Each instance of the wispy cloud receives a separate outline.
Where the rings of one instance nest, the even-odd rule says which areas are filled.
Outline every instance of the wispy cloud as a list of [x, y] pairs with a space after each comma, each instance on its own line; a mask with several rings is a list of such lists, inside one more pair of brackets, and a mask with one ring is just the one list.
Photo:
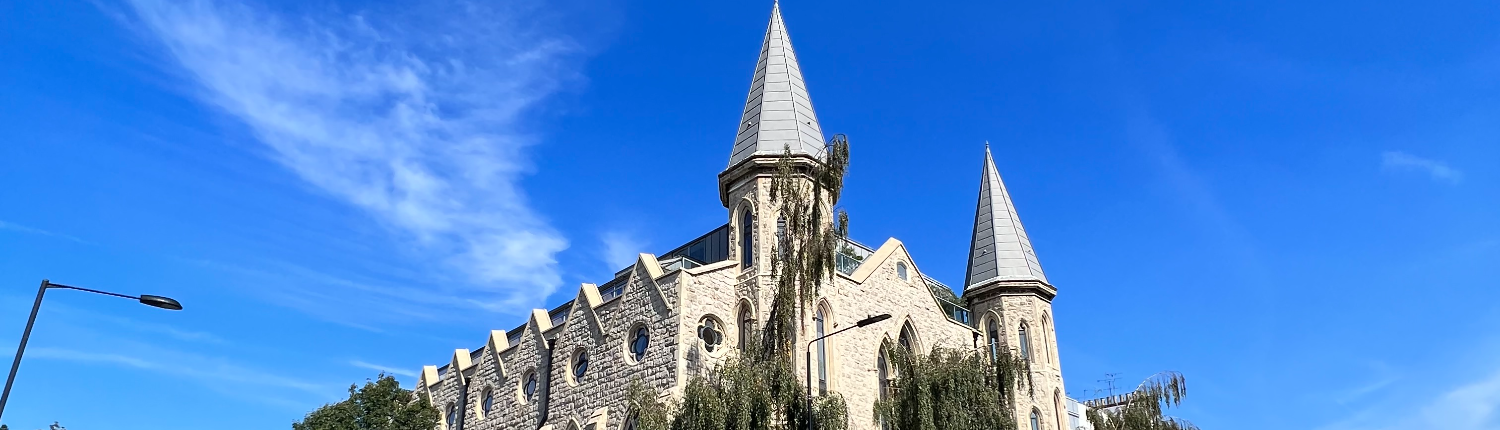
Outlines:
[[348, 363], [355, 367], [382, 372], [389, 374], [411, 378], [416, 378], [418, 374], [414, 371], [401, 369], [396, 367], [374, 364], [358, 360], [353, 360]]
[[0, 230], [4, 230], [28, 234], [53, 237], [62, 239], [82, 244], [87, 244], [88, 242], [76, 237], [64, 234], [52, 232], [47, 230], [39, 229], [0, 220]]
[[294, 389], [315, 394], [326, 395], [331, 391], [329, 386], [315, 384], [296, 379], [268, 373], [221, 361], [202, 357], [178, 357], [174, 359], [150, 358], [113, 352], [94, 352], [60, 348], [40, 347], [26, 350], [27, 358], [52, 359], [88, 363], [109, 364], [168, 374], [209, 383], [218, 383], [229, 382], [233, 383]]
[[361, 208], [385, 224], [433, 258], [418, 262], [437, 274], [454, 267], [464, 276], [457, 280], [487, 294], [485, 300], [498, 306], [531, 305], [549, 295], [560, 282], [555, 255], [567, 246], [565, 239], [531, 209], [518, 181], [530, 166], [523, 151], [533, 141], [518, 124], [523, 114], [569, 78], [574, 45], [531, 25], [522, 5], [508, 3], [418, 2], [398, 11], [284, 17], [270, 10], [230, 1], [192, 0], [186, 1], [128, 0], [142, 29], [157, 40], [191, 80], [204, 100], [243, 122], [268, 149], [270, 156], [323, 193]]
[[1485, 377], [1451, 388], [1425, 402], [1410, 406], [1392, 407], [1384, 405], [1359, 411], [1348, 419], [1320, 428], [1324, 430], [1422, 430], [1438, 428], [1456, 430], [1500, 430], [1500, 369]]
[[1435, 160], [1424, 158], [1398, 151], [1384, 151], [1382, 155], [1382, 168], [1389, 170], [1413, 170], [1425, 173], [1435, 180], [1455, 184], [1461, 181], [1463, 173], [1442, 162]]
[[644, 241], [630, 233], [622, 231], [609, 231], [600, 236], [600, 240], [602, 245], [600, 257], [611, 271], [619, 270], [634, 264], [645, 245]]

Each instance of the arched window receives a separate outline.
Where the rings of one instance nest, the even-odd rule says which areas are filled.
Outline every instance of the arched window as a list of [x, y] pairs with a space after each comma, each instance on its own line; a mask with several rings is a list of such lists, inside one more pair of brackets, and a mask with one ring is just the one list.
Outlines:
[[754, 335], [754, 326], [755, 320], [748, 304], [741, 305], [738, 319], [739, 323], [738, 329], [739, 333], [739, 347], [743, 350], [749, 347]]
[[1042, 345], [1047, 363], [1053, 363], [1052, 348], [1052, 343], [1050, 337], [1051, 330], [1050, 327], [1050, 316], [1044, 312], [1041, 319], [1041, 329], [1043, 330], [1041, 338], [1044, 341]]
[[458, 410], [455, 404], [450, 403], [447, 407], [446, 415], [446, 419], [447, 429], [455, 429], [457, 417]]
[[1064, 425], [1065, 419], [1064, 412], [1065, 408], [1060, 389], [1055, 389], [1054, 394], [1054, 409], [1056, 416], [1058, 429], [1065, 429]]
[[481, 408], [481, 412], [480, 419], [482, 419], [486, 416], [489, 416], [494, 404], [494, 396], [493, 389], [488, 388], [482, 393]]
[[[826, 340], [821, 339], [816, 341], [817, 376], [820, 395], [826, 394], [828, 390], [828, 382], [827, 355]], [[816, 332], [815, 336], [820, 337], [825, 336], [827, 325], [827, 315], [824, 307], [818, 306], [814, 319]]]
[[786, 220], [784, 216], [778, 216], [776, 227], [777, 228], [776, 235], [776, 241], [777, 257], [779, 258], [783, 256], [786, 248], [788, 247], [786, 232]]
[[[890, 384], [888, 364], [886, 350], [887, 344], [883, 344], [879, 350], [877, 360], [878, 398], [881, 402], [888, 400], [890, 393]], [[889, 428], [883, 417], [880, 420], [879, 425], [882, 430], [886, 430]]]
[[1030, 416], [1030, 430], [1040, 430], [1039, 410], [1033, 409]]
[[1018, 335], [1019, 339], [1018, 343], [1021, 355], [1025, 361], [1029, 362], [1031, 359], [1031, 353], [1027, 328], [1027, 324], [1023, 321], [1020, 325], [1018, 331]]
[[915, 334], [914, 329], [908, 321], [903, 327], [898, 338], [899, 345], [908, 353], [913, 353], [916, 351], [915, 344]]
[[748, 268], [754, 266], [753, 245], [753, 233], [755, 217], [749, 209], [742, 210], [739, 229], [740, 228], [741, 263], [743, 268]]
[[906, 264], [903, 262], [897, 262], [896, 266], [896, 270], [899, 278], [904, 281], [908, 280], [908, 270]]
[[989, 318], [988, 320], [986, 329], [987, 333], [987, 344], [992, 361], [998, 360], [1000, 355], [1000, 332], [998, 323], [995, 318]]

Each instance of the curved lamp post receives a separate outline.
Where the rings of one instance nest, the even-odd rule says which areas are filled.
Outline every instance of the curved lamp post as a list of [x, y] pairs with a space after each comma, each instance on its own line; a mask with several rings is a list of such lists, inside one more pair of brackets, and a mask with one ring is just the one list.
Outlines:
[[[819, 337], [809, 341], [806, 354], [807, 374], [806, 378], [807, 392], [807, 413], [812, 414], [812, 401], [813, 397], [812, 382], [813, 367], [812, 366], [812, 359], [813, 345], [818, 342], [824, 339], [855, 328], [859, 328], [868, 326], [891, 318], [891, 314], [881, 314], [879, 315], [871, 316], [856, 322], [854, 326], [847, 327]], [[812, 429], [812, 420], [809, 418], [807, 422], [807, 428]]]
[[182, 310], [182, 305], [177, 301], [167, 297], [151, 295], [132, 296], [90, 289], [52, 283], [44, 279], [41, 283], [34, 305], [32, 309], [12, 366], [5, 384], [3, 392], [0, 396], [0, 416], [2, 416], [31, 331], [43, 299], [45, 292], [49, 289], [68, 289], [88, 292], [117, 297], [137, 300], [141, 304], [169, 310]]

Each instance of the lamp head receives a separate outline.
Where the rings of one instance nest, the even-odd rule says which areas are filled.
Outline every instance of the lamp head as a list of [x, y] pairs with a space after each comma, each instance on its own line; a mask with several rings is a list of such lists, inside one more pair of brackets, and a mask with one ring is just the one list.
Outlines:
[[149, 295], [141, 295], [139, 298], [139, 302], [146, 305], [169, 310], [182, 310], [183, 308], [179, 302], [171, 298], [161, 296]]
[[857, 327], [863, 327], [877, 323], [891, 318], [891, 314], [879, 314], [881, 315], [871, 316], [859, 321], [856, 324]]

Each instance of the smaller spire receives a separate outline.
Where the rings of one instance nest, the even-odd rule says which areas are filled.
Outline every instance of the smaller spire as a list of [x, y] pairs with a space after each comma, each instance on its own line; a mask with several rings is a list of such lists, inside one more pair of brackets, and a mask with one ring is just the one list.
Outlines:
[[995, 166], [988, 142], [986, 142], [985, 159], [969, 258], [969, 264], [964, 286], [965, 290], [980, 284], [1001, 281], [1039, 281], [1046, 284], [1047, 280], [1009, 194]]

